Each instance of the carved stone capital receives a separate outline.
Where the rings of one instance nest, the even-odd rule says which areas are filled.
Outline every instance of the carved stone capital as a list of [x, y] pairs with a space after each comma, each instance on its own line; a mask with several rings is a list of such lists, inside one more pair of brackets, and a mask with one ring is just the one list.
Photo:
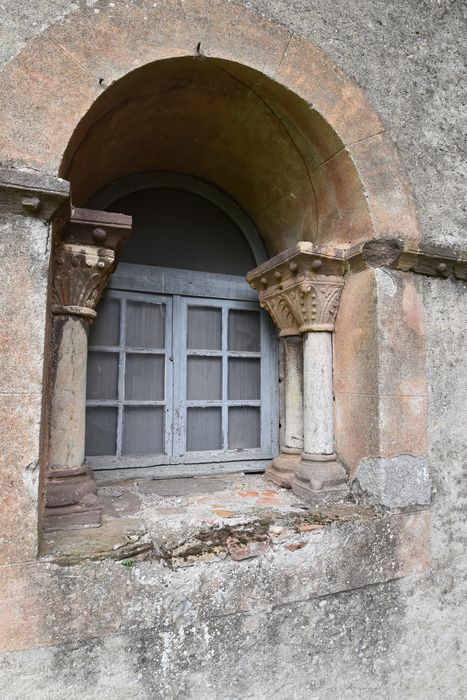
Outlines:
[[333, 331], [342, 289], [344, 284], [343, 279], [338, 277], [315, 276], [308, 279], [302, 279], [285, 287], [281, 284], [259, 294], [261, 306], [269, 312], [280, 332], [280, 337], [297, 335], [308, 332], [317, 331]]
[[335, 277], [316, 276], [310, 279], [305, 279], [288, 288], [289, 302], [299, 325], [299, 332], [304, 333], [316, 331], [333, 331], [341, 294], [344, 283], [343, 278]]
[[269, 311], [282, 336], [291, 336], [313, 331], [333, 331], [341, 293], [344, 284], [343, 277], [345, 267], [343, 254], [338, 251], [319, 248], [308, 242], [301, 242], [294, 247], [270, 259], [247, 275], [248, 282], [258, 292], [261, 306]]
[[289, 299], [287, 293], [277, 287], [269, 291], [260, 295], [260, 303], [261, 307], [268, 311], [279, 331], [281, 337], [300, 335], [299, 324], [294, 313]]
[[115, 252], [109, 249], [63, 243], [57, 246], [55, 253], [53, 286], [52, 313], [56, 315], [76, 315], [91, 319], [96, 317], [95, 309], [115, 263]]
[[76, 208], [72, 206], [71, 215], [61, 228], [54, 252], [54, 267], [52, 311], [55, 315], [77, 315], [91, 320], [96, 317], [95, 309], [107, 282], [109, 276], [116, 268], [120, 251], [131, 231], [131, 217], [124, 215]]

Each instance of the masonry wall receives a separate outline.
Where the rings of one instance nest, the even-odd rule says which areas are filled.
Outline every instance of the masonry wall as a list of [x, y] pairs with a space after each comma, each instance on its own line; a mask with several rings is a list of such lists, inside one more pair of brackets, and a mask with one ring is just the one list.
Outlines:
[[[418, 0], [414, 3], [405, 3], [398, 0], [340, 0], [330, 3], [325, 0], [249, 0], [245, 5], [263, 15], [284, 24], [297, 34], [308, 38], [329, 55], [331, 59], [362, 87], [373, 106], [380, 114], [387, 130], [399, 150], [414, 190], [424, 239], [437, 244], [446, 243], [465, 247], [465, 185], [466, 171], [465, 110], [466, 72], [464, 42], [467, 9], [463, 0]], [[6, 3], [2, 11], [2, 40], [0, 46], [0, 61], [4, 65], [30, 41], [54, 23], [88, 8], [97, 13], [112, 5], [91, 0], [76, 2], [65, 0], [42, 0], [32, 4], [21, 1]], [[142, 2], [114, 0], [116, 5], [139, 6]], [[31, 88], [36, 89], [32, 76]]]
[[[423, 303], [427, 335], [429, 402], [428, 454], [433, 486], [431, 513], [432, 564], [429, 571], [392, 581], [361, 585], [350, 577], [334, 587], [333, 553], [353, 570], [346, 536], [332, 530], [327, 543], [331, 554], [320, 569], [318, 554], [308, 550], [310, 565], [295, 559], [296, 575], [290, 589], [281, 591], [280, 561], [272, 560], [192, 567], [183, 574], [168, 576], [157, 562], [142, 562], [128, 571], [117, 562], [80, 564], [70, 568], [33, 561], [31, 540], [0, 568], [1, 647], [0, 675], [4, 698], [229, 698], [363, 698], [457, 699], [467, 696], [465, 620], [466, 575], [465, 540], [466, 481], [465, 476], [466, 372], [465, 347], [465, 282], [412, 276]], [[248, 5], [310, 38], [363, 87], [399, 149], [414, 190], [425, 241], [465, 248], [465, 204], [466, 146], [463, 137], [465, 66], [460, 55], [467, 21], [463, 2], [313, 2], [256, 0]], [[12, 386], [2, 386], [3, 416], [19, 421], [14, 429], [29, 436], [23, 454], [13, 457], [23, 465], [31, 500], [18, 506], [31, 518], [34, 511], [36, 480], [34, 465], [39, 457], [41, 361], [44, 317], [37, 314], [46, 298], [47, 228], [38, 222], [36, 238], [11, 247], [11, 228], [5, 224], [2, 260], [4, 297], [18, 319], [26, 318], [28, 338], [16, 331], [13, 340], [20, 354], [31, 356], [27, 391], [18, 368], [11, 368]], [[67, 13], [80, 12], [80, 3], [9, 3], [4, 11], [2, 58], [7, 61], [45, 27]], [[13, 276], [28, 268], [28, 305], [18, 308], [11, 282], [23, 289], [24, 279]], [[11, 455], [5, 454], [2, 476], [7, 489]], [[222, 589], [224, 606], [216, 604], [216, 592]], [[226, 583], [237, 576], [237, 592]], [[11, 429], [4, 427], [4, 446]], [[99, 11], [101, 3], [87, 3]]]

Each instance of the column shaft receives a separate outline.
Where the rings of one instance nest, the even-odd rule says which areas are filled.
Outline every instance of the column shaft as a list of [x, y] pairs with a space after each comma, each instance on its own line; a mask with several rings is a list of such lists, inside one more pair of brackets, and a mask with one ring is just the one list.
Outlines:
[[284, 402], [285, 416], [284, 447], [297, 450], [301, 452], [303, 449], [303, 370], [303, 354], [301, 337], [297, 336], [291, 336], [283, 339], [284, 345]]
[[54, 252], [54, 270], [52, 292], [52, 353], [49, 460], [45, 489], [45, 506], [43, 524], [45, 530], [69, 529], [100, 526], [101, 508], [97, 494], [97, 486], [91, 469], [85, 462], [85, 427], [88, 323], [96, 317], [96, 308], [109, 276], [116, 266], [118, 253], [130, 231], [131, 219], [121, 214], [74, 209], [70, 219], [61, 233], [61, 240], [57, 240]]
[[303, 340], [304, 388], [304, 408], [303, 412], [304, 428], [304, 452], [310, 454], [334, 454], [333, 419], [332, 360], [332, 334], [328, 332], [309, 332], [304, 334]]
[[284, 423], [284, 438], [280, 448], [280, 455], [276, 457], [266, 471], [266, 478], [283, 487], [290, 488], [295, 468], [298, 464], [303, 447], [303, 361], [302, 340], [300, 336], [288, 336], [282, 338], [284, 353], [284, 415], [282, 419]]
[[[343, 261], [329, 255], [327, 251], [322, 254], [310, 242], [299, 242], [295, 248], [284, 251], [249, 273], [247, 278], [251, 286], [258, 291], [262, 307], [267, 309], [279, 329], [282, 337], [303, 335], [303, 405], [296, 399], [302, 394], [295, 389], [298, 379], [294, 350], [291, 340], [285, 349], [285, 367], [286, 383], [288, 369], [290, 386], [285, 387], [285, 415], [284, 444], [281, 448], [281, 454], [267, 470], [267, 476], [281, 485], [291, 485], [296, 494], [307, 501], [341, 498], [348, 489], [346, 472], [334, 453], [332, 366], [332, 335], [344, 281], [344, 268]], [[296, 462], [290, 464], [290, 452], [295, 453], [300, 444], [299, 415], [301, 407], [303, 415], [304, 450], [299, 461], [296, 454], [291, 454]]]
[[334, 448], [332, 367], [332, 334], [328, 331], [311, 331], [304, 334], [304, 449], [292, 482], [292, 489], [299, 497], [308, 502], [316, 504], [341, 500], [347, 496], [348, 492], [347, 476], [344, 468], [337, 459]]
[[87, 321], [77, 316], [54, 316], [53, 321], [53, 343], [55, 358], [53, 371], [50, 419], [50, 439], [49, 462], [50, 470], [83, 466], [85, 453], [85, 415], [87, 352]]

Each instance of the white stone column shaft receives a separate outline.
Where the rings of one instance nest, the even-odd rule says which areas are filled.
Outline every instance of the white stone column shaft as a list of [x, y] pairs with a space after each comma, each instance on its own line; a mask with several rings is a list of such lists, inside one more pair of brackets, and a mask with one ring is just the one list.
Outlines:
[[300, 451], [304, 450], [303, 423], [303, 357], [302, 340], [300, 336], [290, 336], [283, 338], [284, 348], [284, 410], [285, 414], [284, 447]]
[[332, 334], [328, 332], [308, 332], [303, 335], [303, 377], [304, 385], [303, 389], [304, 401], [303, 412], [304, 434], [304, 452], [308, 454], [334, 454], [333, 417], [332, 358]]

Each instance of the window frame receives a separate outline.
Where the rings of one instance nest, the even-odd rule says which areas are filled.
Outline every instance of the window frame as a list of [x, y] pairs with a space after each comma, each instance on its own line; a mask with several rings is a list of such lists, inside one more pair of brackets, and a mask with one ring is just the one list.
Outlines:
[[[134, 456], [130, 455], [86, 456], [86, 461], [95, 471], [107, 470], [149, 468], [155, 478], [164, 478], [168, 476], [193, 475], [201, 471], [262, 471], [278, 451], [279, 429], [278, 342], [275, 342], [275, 330], [269, 315], [261, 309], [254, 291], [250, 289], [244, 278], [220, 274], [213, 275], [200, 272], [122, 263], [111, 277], [103, 298], [122, 298], [122, 309], [130, 299], [166, 304], [165, 402], [150, 402], [159, 405], [165, 403], [165, 438], [166, 454]], [[228, 330], [226, 325], [228, 309], [260, 311], [261, 327], [261, 344], [259, 353], [229, 351], [224, 347], [227, 357], [250, 355], [261, 358], [261, 392], [259, 400], [233, 400], [229, 405], [258, 405], [261, 410], [261, 445], [257, 448], [210, 450], [190, 453], [181, 451], [181, 443], [173, 434], [172, 418], [177, 410], [181, 412], [182, 432], [186, 436], [186, 406], [175, 406], [175, 398], [181, 396], [181, 388], [186, 380], [186, 351], [175, 365], [168, 359], [174, 355], [174, 347], [184, 347], [184, 335], [187, 329], [186, 312], [189, 305], [222, 308], [224, 335]], [[102, 351], [119, 352], [119, 357], [128, 351], [122, 346], [124, 317], [121, 313], [120, 322], [119, 347], [112, 350], [103, 346], [89, 346], [89, 352]], [[86, 406], [118, 405], [118, 401], [86, 400]], [[122, 408], [118, 407], [118, 426], [120, 443], [122, 430]], [[226, 428], [228, 403], [222, 409], [224, 435]], [[125, 381], [121, 373], [122, 364], [119, 358], [119, 384]], [[189, 293], [180, 294], [182, 289], [188, 289]], [[224, 367], [223, 382], [225, 387], [226, 375]], [[168, 324], [173, 324], [173, 332]], [[167, 449], [170, 440], [173, 444]], [[225, 395], [224, 387], [222, 403]]]
[[[252, 302], [259, 308], [257, 292], [251, 288], [243, 277], [218, 273], [209, 273], [120, 262], [114, 274], [109, 277], [105, 294], [117, 290], [166, 295], [194, 296], [199, 298], [224, 299]], [[214, 203], [234, 221], [243, 233], [250, 247], [257, 266], [266, 261], [269, 257], [256, 228], [244, 210], [231, 197], [208, 182], [187, 174], [168, 171], [150, 171], [128, 175], [108, 184], [87, 202], [86, 208], [106, 211], [116, 200], [130, 193], [153, 187], [172, 188], [188, 191]], [[197, 474], [232, 471], [235, 466], [245, 472], [264, 471], [279, 449], [279, 344], [276, 338], [276, 330], [268, 314], [261, 309], [262, 317], [270, 329], [269, 362], [271, 368], [271, 401], [270, 412], [271, 448], [267, 457], [250, 460], [243, 455], [236, 461], [169, 464], [153, 466], [148, 459], [144, 464], [142, 458], [86, 457], [87, 463], [102, 474], [109, 470], [122, 472], [151, 474], [154, 478], [165, 478], [177, 476], [193, 476]]]

